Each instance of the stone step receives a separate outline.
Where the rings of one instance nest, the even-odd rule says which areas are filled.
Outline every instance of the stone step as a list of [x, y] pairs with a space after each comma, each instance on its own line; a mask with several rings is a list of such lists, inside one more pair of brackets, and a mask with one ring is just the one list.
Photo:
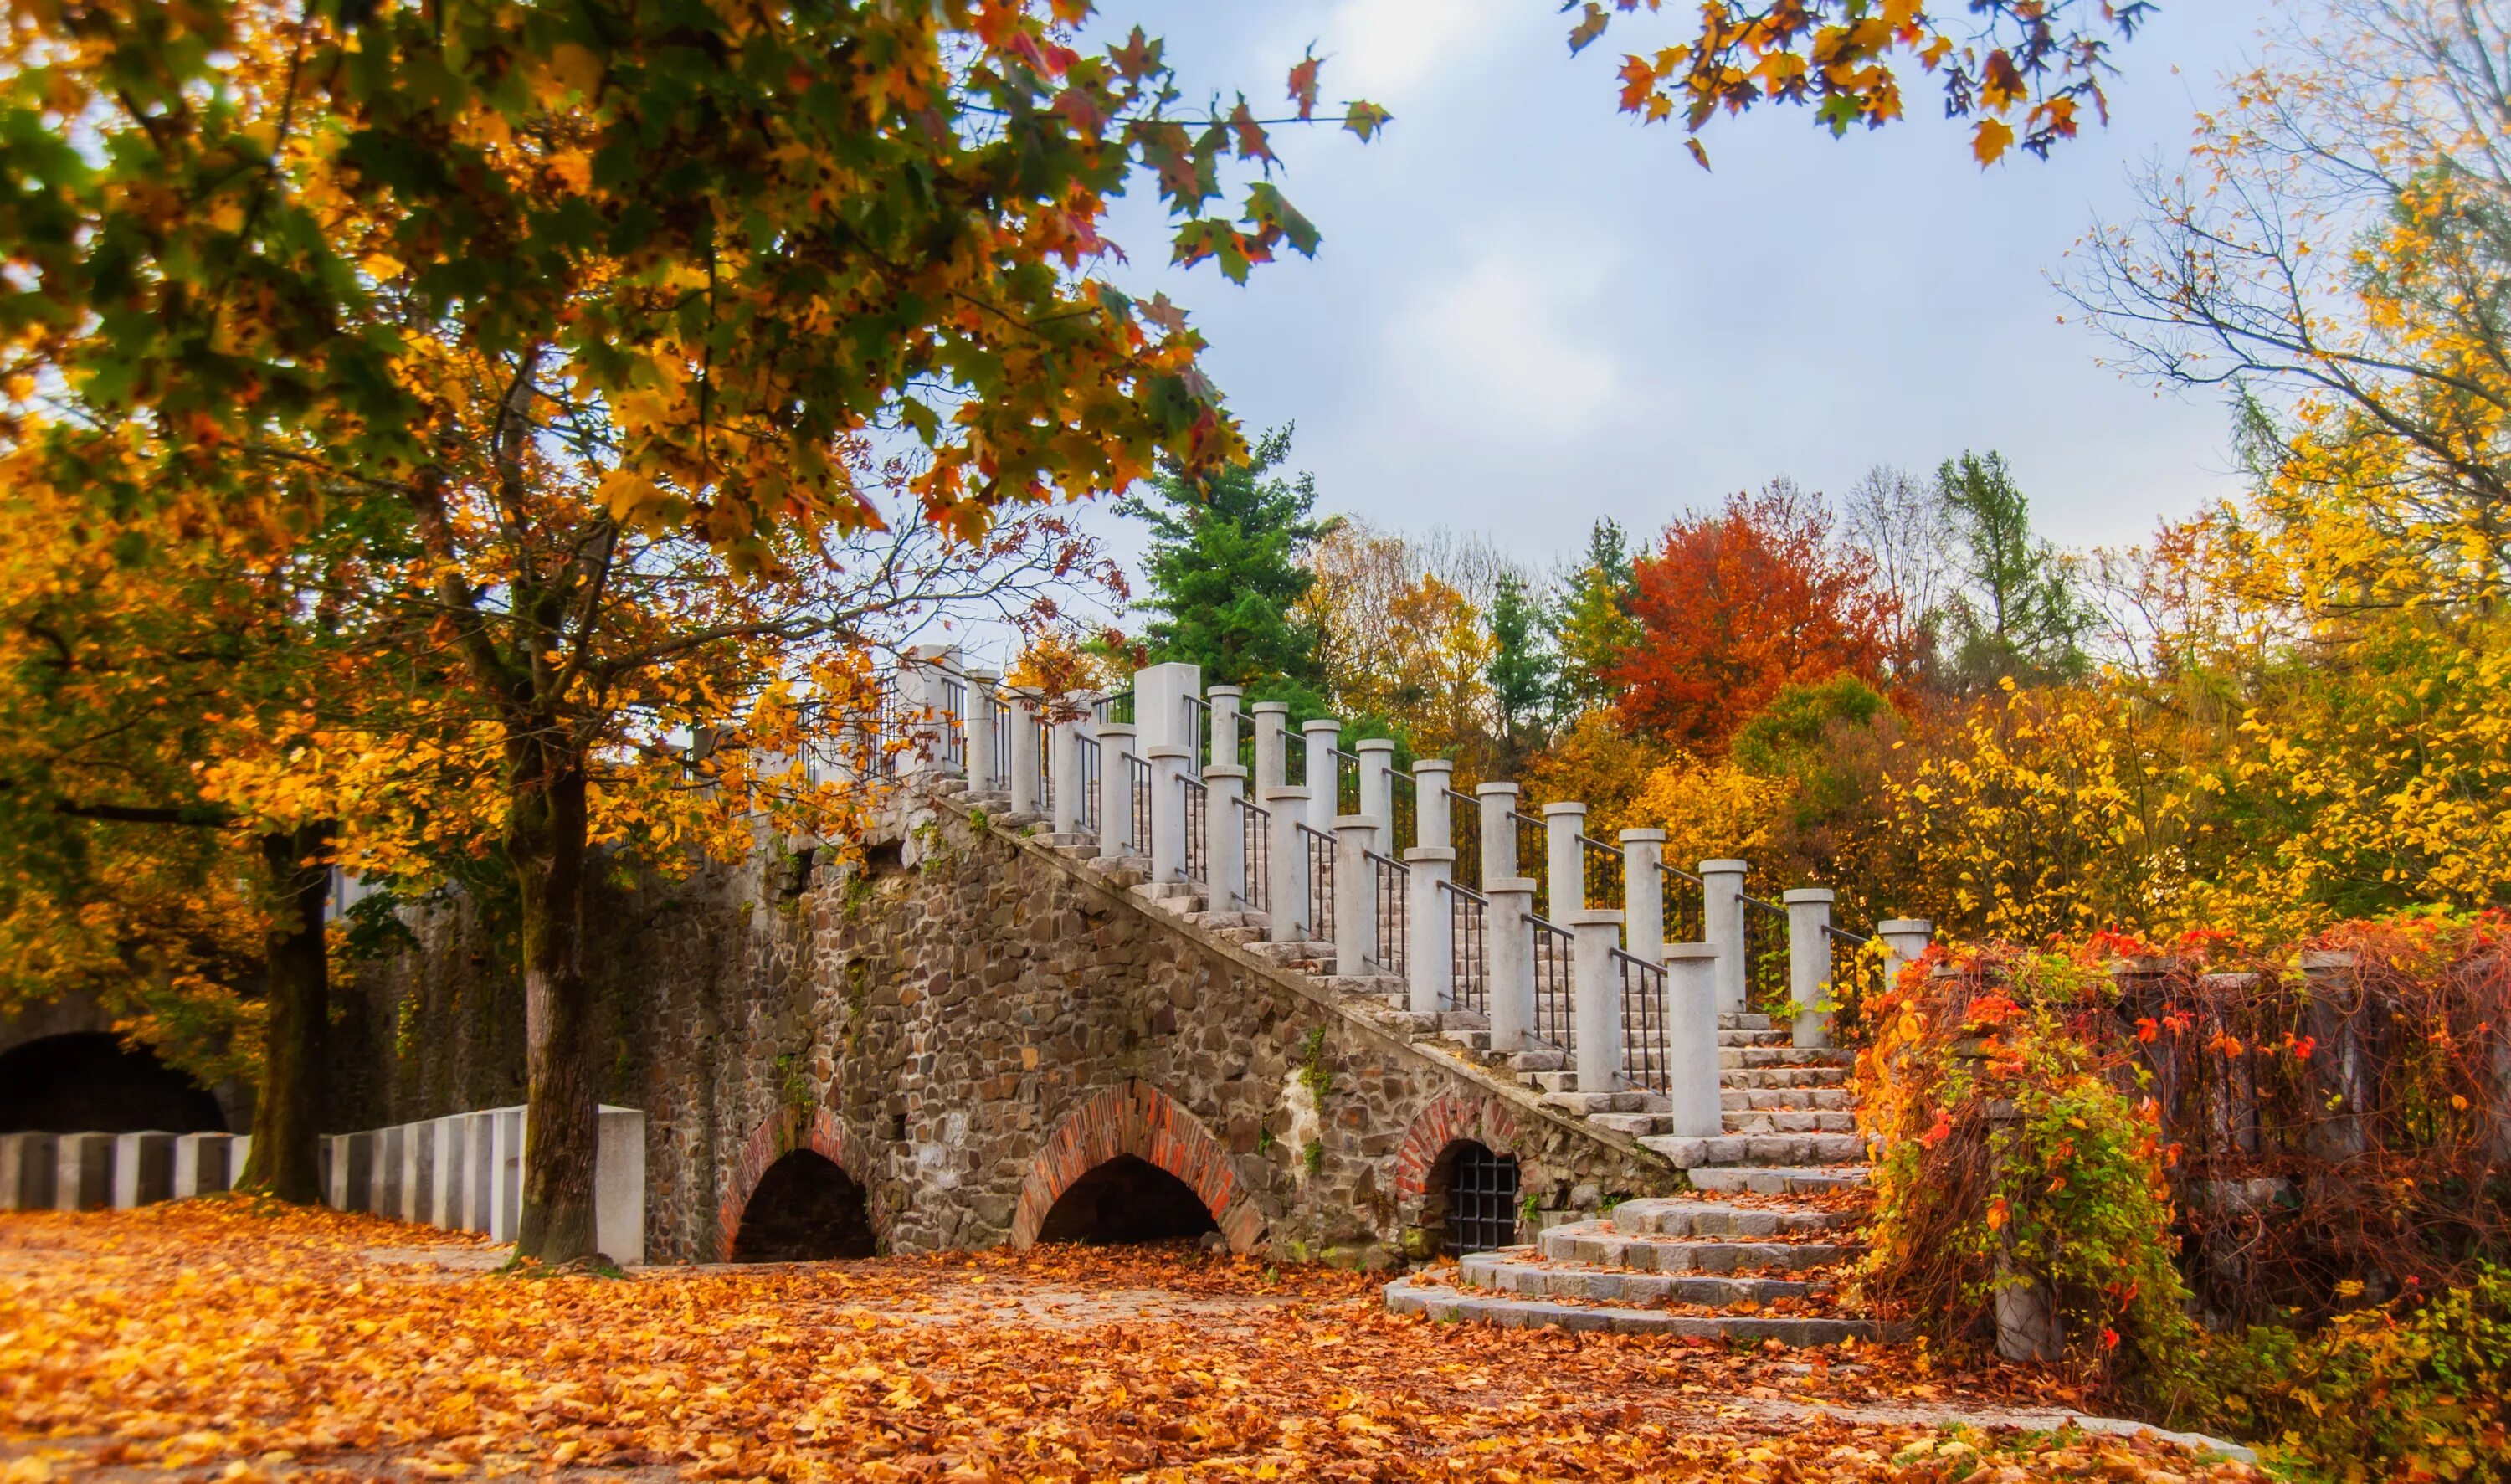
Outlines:
[[1844, 1087], [1832, 1088], [1724, 1089], [1720, 1093], [1721, 1107], [1730, 1112], [1751, 1110], [1849, 1111], [1854, 1107], [1850, 1092]]
[[1645, 1113], [1646, 1094], [1624, 1090], [1603, 1093], [1547, 1092], [1539, 1101], [1542, 1105], [1580, 1115]]
[[1511, 1070], [1521, 1073], [1536, 1073], [1561, 1070], [1568, 1066], [1566, 1054], [1557, 1050], [1544, 1049], [1540, 1050], [1522, 1050], [1511, 1054], [1508, 1060]]
[[1723, 1127], [1728, 1134], [1788, 1134], [1851, 1133], [1855, 1132], [1855, 1114], [1845, 1111], [1728, 1111], [1723, 1113]]
[[1602, 1112], [1588, 1114], [1587, 1120], [1590, 1124], [1637, 1138], [1659, 1135], [1668, 1131], [1673, 1121], [1668, 1113], [1642, 1112]]
[[1720, 1012], [1717, 1018], [1717, 1028], [1721, 1031], [1765, 1031], [1772, 1028], [1771, 1018], [1767, 1014], [1756, 1013]]
[[1674, 1314], [1661, 1309], [1577, 1306], [1446, 1287], [1420, 1278], [1404, 1278], [1388, 1284], [1384, 1299], [1391, 1313], [1423, 1315], [1438, 1321], [1484, 1323], [1506, 1328], [1559, 1327], [1575, 1330], [1654, 1334], [1757, 1345], [1769, 1341], [1796, 1347], [1834, 1346], [1852, 1339], [1863, 1343], [1899, 1338], [1906, 1328], [1864, 1318], [1816, 1316]]
[[1438, 1032], [1441, 1038], [1459, 1044], [1472, 1051], [1486, 1053], [1489, 1050], [1490, 1037], [1487, 1029], [1449, 1028]]
[[1843, 1164], [1865, 1158], [1865, 1138], [1854, 1134], [1733, 1134], [1713, 1138], [1692, 1138], [1669, 1135], [1642, 1138], [1642, 1146], [1662, 1154], [1678, 1168], [1688, 1170], [1704, 1166]]
[[1608, 1221], [1557, 1227], [1541, 1233], [1535, 1247], [1546, 1260], [1658, 1273], [1730, 1273], [1760, 1270], [1796, 1271], [1826, 1268], [1854, 1259], [1864, 1248], [1845, 1243], [1761, 1241], [1622, 1233]]
[[1768, 1046], [1788, 1046], [1792, 1044], [1792, 1033], [1782, 1030], [1764, 1031], [1720, 1031], [1717, 1033], [1717, 1044], [1722, 1048]]
[[1096, 857], [1099, 853], [1100, 841], [1094, 834], [1076, 833], [1050, 833], [1037, 838], [1048, 845], [1061, 851], [1080, 852], [1086, 851], [1089, 856]]
[[1841, 1231], [1854, 1228], [1856, 1219], [1848, 1213], [1807, 1209], [1780, 1209], [1680, 1197], [1650, 1197], [1626, 1201], [1612, 1208], [1604, 1220], [1615, 1231], [1637, 1235], [1676, 1237], [1723, 1237], [1756, 1238]]
[[1844, 1087], [1850, 1074], [1847, 1067], [1784, 1067], [1748, 1069], [1720, 1069], [1720, 1089], [1756, 1090]]
[[1678, 1272], [1652, 1272], [1541, 1261], [1532, 1248], [1516, 1247], [1463, 1256], [1458, 1262], [1458, 1285], [1530, 1297], [1566, 1298], [1626, 1305], [1689, 1304], [1718, 1308], [1741, 1305], [1764, 1306], [1782, 1300], [1812, 1300], [1827, 1286], [1803, 1279]]
[[1694, 1190], [1715, 1194], [1808, 1195], [1855, 1190], [1865, 1185], [1869, 1174], [1863, 1165], [1852, 1166], [1743, 1167], [1704, 1167], [1691, 1169], [1687, 1175]]
[[1722, 1047], [1718, 1052], [1719, 1069], [1828, 1068], [1845, 1069], [1853, 1065], [1854, 1053], [1835, 1048], [1801, 1048], [1783, 1046]]

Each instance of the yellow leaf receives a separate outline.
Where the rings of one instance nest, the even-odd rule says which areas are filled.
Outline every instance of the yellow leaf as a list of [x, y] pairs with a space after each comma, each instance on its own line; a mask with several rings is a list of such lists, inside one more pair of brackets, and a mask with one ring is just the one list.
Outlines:
[[1980, 120], [1976, 126], [1973, 150], [1975, 157], [1983, 167], [1996, 162], [2011, 145], [2014, 136], [2012, 128], [1999, 119], [1989, 118]]

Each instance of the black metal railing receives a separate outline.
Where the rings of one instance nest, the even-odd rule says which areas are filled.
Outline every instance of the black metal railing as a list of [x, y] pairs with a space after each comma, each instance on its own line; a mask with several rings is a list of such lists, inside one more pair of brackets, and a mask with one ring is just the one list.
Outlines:
[[1548, 832], [1541, 819], [1511, 808], [1508, 817], [1515, 830], [1518, 874], [1534, 881], [1534, 913], [1537, 918], [1549, 918], [1552, 908], [1549, 876]]
[[1689, 872], [1660, 862], [1664, 939], [1668, 944], [1705, 942], [1705, 906], [1704, 883], [1701, 878]]
[[1010, 789], [1013, 709], [997, 697], [989, 694], [985, 698], [985, 709], [989, 713], [985, 722], [992, 733], [990, 773], [983, 785], [988, 792], [1003, 793]]
[[1035, 734], [1035, 751], [1037, 762], [1037, 797], [1040, 808], [1052, 820], [1056, 801], [1058, 779], [1054, 776], [1052, 735], [1052, 726], [1040, 718], [1031, 722]]
[[1307, 775], [1307, 752], [1302, 734], [1294, 729], [1286, 729], [1283, 738], [1283, 787], [1306, 787], [1309, 782]]
[[1389, 770], [1389, 849], [1398, 856], [1417, 843], [1418, 810], [1416, 782], [1410, 773]]
[[1454, 880], [1485, 888], [1488, 883], [1485, 874], [1480, 828], [1480, 800], [1447, 788], [1446, 794], [1449, 809], [1449, 843], [1456, 852]]
[[1536, 915], [1526, 918], [1532, 929], [1535, 990], [1534, 1032], [1536, 1037], [1565, 1052], [1574, 1051], [1574, 935]]
[[1363, 812], [1361, 760], [1354, 754], [1336, 747], [1333, 752], [1335, 768], [1335, 814], [1343, 816], [1359, 815]]
[[1366, 863], [1373, 874], [1376, 896], [1376, 960], [1382, 973], [1409, 976], [1409, 867], [1376, 851], [1366, 851]]
[[1256, 728], [1253, 715], [1244, 711], [1233, 713], [1234, 754], [1238, 765], [1249, 770], [1248, 788], [1258, 787], [1262, 781], [1254, 777], [1256, 762]]
[[1298, 834], [1306, 849], [1309, 878], [1308, 885], [1309, 936], [1312, 941], [1330, 941], [1335, 938], [1334, 905], [1334, 871], [1335, 843], [1333, 836], [1318, 831], [1303, 821], [1297, 825]]
[[1093, 704], [1093, 712], [1098, 723], [1133, 724], [1136, 721], [1136, 697], [1132, 690], [1098, 698]]
[[1625, 857], [1620, 848], [1581, 833], [1576, 837], [1580, 852], [1585, 905], [1591, 908], [1619, 910], [1627, 906]]
[[1738, 898], [1743, 933], [1747, 1009], [1777, 1015], [1787, 1014], [1792, 996], [1788, 917], [1782, 906], [1739, 892]]
[[1208, 754], [1213, 717], [1212, 707], [1206, 699], [1193, 695], [1182, 696], [1182, 720], [1184, 743], [1189, 753], [1185, 768], [1186, 776], [1200, 779]]
[[1884, 989], [1882, 957], [1873, 949], [1874, 938], [1825, 923], [1830, 978], [1826, 997], [1835, 1007], [1830, 1028], [1835, 1044], [1861, 1044], [1871, 1032], [1866, 1013], [1874, 997]]
[[1099, 738], [1077, 737], [1078, 785], [1082, 790], [1081, 814], [1085, 829], [1095, 837], [1101, 833], [1102, 825], [1101, 815], [1102, 791], [1101, 786], [1102, 749]]
[[1451, 1002], [1455, 1008], [1488, 1014], [1487, 900], [1479, 893], [1454, 881], [1443, 882], [1442, 889], [1449, 893], [1452, 939]]
[[944, 758], [951, 765], [964, 773], [967, 760], [967, 722], [968, 686], [962, 678], [945, 673], [941, 688], [943, 697]]
[[1153, 775], [1149, 762], [1129, 753], [1124, 756], [1130, 810], [1131, 850], [1146, 858], [1151, 852], [1151, 831], [1153, 827]]
[[1183, 875], [1187, 882], [1208, 884], [1210, 877], [1207, 847], [1207, 826], [1210, 795], [1206, 786], [1199, 778], [1189, 776], [1181, 779], [1184, 836], [1183, 850]]
[[1669, 1036], [1665, 969], [1615, 949], [1612, 957], [1620, 980], [1624, 1074], [1635, 1087], [1664, 1095], [1671, 1092]]
[[1241, 844], [1246, 905], [1251, 911], [1265, 912], [1270, 910], [1269, 811], [1242, 797], [1233, 800], [1241, 812]]

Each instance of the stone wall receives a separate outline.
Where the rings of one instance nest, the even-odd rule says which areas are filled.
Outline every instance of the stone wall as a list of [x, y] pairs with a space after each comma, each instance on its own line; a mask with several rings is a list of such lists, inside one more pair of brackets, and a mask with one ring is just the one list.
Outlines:
[[[849, 866], [767, 851], [741, 869], [606, 886], [592, 934], [607, 1061], [599, 1096], [647, 1113], [648, 1255], [653, 1261], [720, 1259], [757, 1176], [785, 1151], [809, 1147], [836, 1161], [869, 1192], [873, 1228], [891, 1251], [1025, 1242], [1064, 1187], [1103, 1159], [1131, 1152], [1177, 1175], [1201, 1193], [1233, 1248], [1342, 1262], [1391, 1262], [1436, 1200], [1435, 1158], [1450, 1137], [1475, 1137], [1519, 1158], [1533, 1200], [1554, 1208], [1667, 1190], [1677, 1178], [1655, 1157], [1536, 1107], [1531, 1094], [1410, 1044], [1338, 1005], [1330, 989], [1174, 918], [1046, 847], [942, 800], [921, 825]], [[334, 1123], [362, 1128], [521, 1099], [521, 989], [471, 908], [419, 918], [421, 950], [367, 976], [351, 995]]]

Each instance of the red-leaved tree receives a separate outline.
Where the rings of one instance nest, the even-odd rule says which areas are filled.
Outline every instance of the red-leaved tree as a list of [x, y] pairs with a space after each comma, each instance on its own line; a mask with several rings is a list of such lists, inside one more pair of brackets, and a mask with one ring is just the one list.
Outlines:
[[1737, 492], [1719, 513], [1680, 520], [1669, 527], [1655, 551], [1635, 564], [1632, 610], [1642, 636], [1610, 671], [1625, 720], [1701, 754], [1715, 751], [1787, 683], [1818, 681], [1845, 671], [1878, 682], [1892, 660], [1893, 603], [1876, 581], [1873, 558], [1832, 542], [1834, 517], [1820, 497], [1780, 479], [1757, 492]]

